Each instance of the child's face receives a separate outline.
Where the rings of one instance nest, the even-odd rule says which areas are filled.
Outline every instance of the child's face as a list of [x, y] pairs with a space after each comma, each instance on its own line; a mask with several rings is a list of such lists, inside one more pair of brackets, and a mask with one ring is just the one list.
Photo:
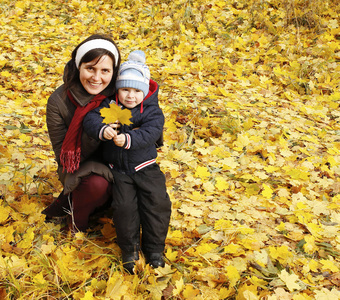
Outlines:
[[130, 109], [135, 107], [143, 101], [144, 97], [144, 95], [142, 91], [134, 88], [120, 88], [118, 91], [118, 98], [121, 103], [122, 104], [126, 107]]

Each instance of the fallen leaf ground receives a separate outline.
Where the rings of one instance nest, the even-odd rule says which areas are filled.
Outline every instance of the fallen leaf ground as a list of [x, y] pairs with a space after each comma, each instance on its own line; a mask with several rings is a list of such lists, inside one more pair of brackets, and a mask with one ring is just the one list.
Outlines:
[[[0, 97], [2, 130], [0, 136], [0, 299], [257, 299], [340, 299], [340, 106], [339, 78], [340, 74], [340, 6], [338, 0], [198, 1], [185, 0], [163, 1], [101, 1], [81, 0], [20, 1], [2, 0], [0, 4]], [[95, 32], [111, 33], [118, 44], [124, 60], [131, 50], [141, 49], [145, 51], [152, 76], [160, 85], [160, 102], [166, 116], [165, 145], [160, 152], [158, 161], [166, 175], [173, 208], [166, 249], [167, 263], [165, 269], [151, 270], [141, 259], [138, 263], [138, 274], [133, 276], [123, 273], [110, 212], [94, 217], [89, 233], [70, 236], [62, 219], [47, 224], [40, 212], [60, 191], [45, 122], [46, 102], [52, 91], [62, 83], [63, 68], [75, 46], [86, 37]]]

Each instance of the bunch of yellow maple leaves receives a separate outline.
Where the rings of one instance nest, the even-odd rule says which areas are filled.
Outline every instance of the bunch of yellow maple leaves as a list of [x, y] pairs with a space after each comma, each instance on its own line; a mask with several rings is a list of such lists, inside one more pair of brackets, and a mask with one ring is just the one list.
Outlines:
[[[81, 0], [17, 1], [3, 0], [0, 4], [0, 95], [2, 130], [0, 140], [0, 299], [97, 299], [294, 299], [340, 299], [340, 66], [340, 4], [335, 0], [272, 0], [202, 1]], [[145, 50], [153, 79], [160, 84], [159, 101], [166, 117], [164, 136], [165, 144], [159, 152], [159, 163], [166, 176], [173, 209], [166, 247], [166, 268], [150, 269], [142, 259], [138, 262], [136, 276], [122, 272], [119, 249], [115, 242], [115, 230], [109, 214], [95, 217], [89, 233], [72, 235], [63, 229], [64, 220], [46, 223], [41, 212], [61, 189], [45, 122], [45, 109], [48, 97], [62, 82], [63, 69], [73, 49], [81, 40], [96, 32], [112, 34], [124, 58], [134, 49]]]

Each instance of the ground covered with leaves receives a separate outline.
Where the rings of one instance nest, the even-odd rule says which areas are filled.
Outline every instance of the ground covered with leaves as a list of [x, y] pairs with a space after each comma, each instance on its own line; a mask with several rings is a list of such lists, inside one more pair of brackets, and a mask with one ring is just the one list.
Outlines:
[[[340, 68], [340, 6], [338, 0], [270, 0], [204, 1], [78, 0], [20, 1], [2, 0], [0, 4], [0, 97], [2, 130], [0, 136], [0, 299], [7, 299], [252, 299], [340, 299], [340, 94], [339, 90]], [[159, 163], [167, 178], [168, 190], [174, 207], [166, 245], [166, 268], [153, 270], [139, 260], [137, 276], [122, 272], [119, 250], [115, 242], [115, 230], [108, 213], [94, 218], [87, 233], [74, 236], [64, 229], [63, 220], [47, 223], [41, 212], [61, 190], [46, 128], [45, 113], [47, 99], [54, 89], [62, 83], [63, 68], [75, 46], [91, 33], [111, 33], [119, 45], [124, 61], [130, 51], [138, 49], [145, 51], [152, 76], [160, 85], [160, 102], [166, 116], [165, 145], [159, 153]]]

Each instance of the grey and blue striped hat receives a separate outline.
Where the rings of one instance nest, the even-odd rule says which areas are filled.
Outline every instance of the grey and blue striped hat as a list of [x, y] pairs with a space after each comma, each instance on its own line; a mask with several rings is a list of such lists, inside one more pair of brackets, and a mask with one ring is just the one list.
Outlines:
[[128, 57], [128, 61], [124, 62], [120, 67], [117, 78], [116, 82], [116, 86], [117, 90], [121, 88], [134, 88], [143, 91], [144, 97], [145, 98], [149, 91], [150, 71], [148, 67], [145, 63], [146, 59], [145, 58], [145, 53], [140, 50], [135, 50], [130, 53]]

